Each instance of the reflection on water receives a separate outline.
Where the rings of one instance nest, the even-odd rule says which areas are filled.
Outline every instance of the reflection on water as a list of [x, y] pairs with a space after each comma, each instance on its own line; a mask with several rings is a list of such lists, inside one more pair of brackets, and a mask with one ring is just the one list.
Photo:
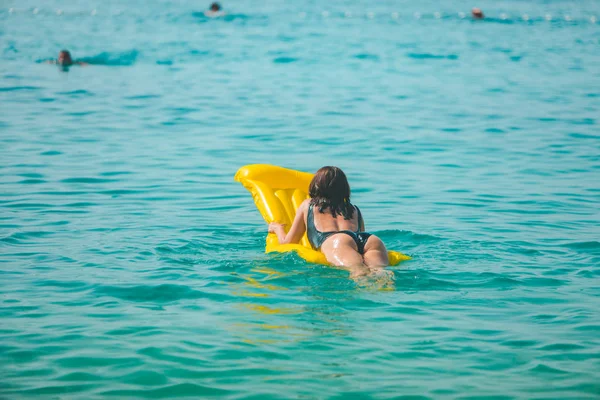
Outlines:
[[[395, 290], [393, 271], [386, 270], [355, 281], [349, 280], [347, 271], [324, 266], [315, 266], [308, 271], [290, 270], [290, 265], [280, 264], [282, 269], [278, 270], [273, 266], [258, 266], [250, 268], [250, 273], [232, 273], [239, 279], [228, 284], [233, 293], [238, 297], [253, 298], [252, 302], [245, 301], [237, 303], [237, 307], [247, 314], [244, 319], [252, 322], [235, 322], [229, 329], [248, 343], [276, 343], [282, 341], [291, 341], [308, 340], [316, 335], [325, 335], [344, 336], [350, 334], [353, 328], [351, 307], [362, 294]], [[300, 295], [304, 298], [303, 305], [295, 305], [283, 306], [286, 291], [294, 296]], [[278, 285], [264, 282], [282, 280], [293, 276], [301, 278], [302, 285], [299, 280], [282, 282]], [[273, 299], [280, 299], [274, 304]]]

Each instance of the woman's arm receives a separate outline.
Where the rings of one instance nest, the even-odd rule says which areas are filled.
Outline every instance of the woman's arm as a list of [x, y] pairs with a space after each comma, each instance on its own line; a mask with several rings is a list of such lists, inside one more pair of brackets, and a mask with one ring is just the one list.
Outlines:
[[269, 228], [268, 229], [269, 233], [275, 233], [278, 238], [279, 244], [299, 243], [306, 230], [305, 217], [308, 208], [309, 200], [305, 200], [299, 207], [294, 220], [290, 229], [286, 235], [284, 224], [274, 222], [269, 224]]

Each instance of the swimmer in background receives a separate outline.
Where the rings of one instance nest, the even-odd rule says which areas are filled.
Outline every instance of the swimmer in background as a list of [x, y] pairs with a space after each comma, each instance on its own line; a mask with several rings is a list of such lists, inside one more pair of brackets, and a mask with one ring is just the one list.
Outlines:
[[73, 65], [80, 65], [82, 66], [87, 65], [89, 64], [84, 62], [78, 61], [73, 61], [73, 60], [69, 51], [67, 50], [61, 50], [56, 60], [52, 60], [48, 61], [48, 63], [55, 64], [64, 67], [69, 67]]
[[481, 9], [476, 7], [472, 9], [471, 13], [473, 18], [476, 19], [484, 19], [484, 15]]
[[210, 17], [215, 17], [224, 16], [225, 14], [220, 4], [216, 2], [214, 2], [210, 5], [209, 10], [208, 10], [204, 12], [205, 16]]
[[351, 273], [351, 278], [369, 275], [392, 275], [391, 271], [384, 271], [383, 268], [389, 265], [388, 253], [384, 243], [375, 235], [365, 232], [365, 226], [360, 210], [350, 202], [350, 187], [344, 172], [337, 167], [327, 166], [318, 170], [309, 186], [309, 198], [300, 204], [294, 220], [287, 233], [283, 224], [274, 222], [269, 224], [268, 232], [276, 234], [280, 244], [298, 243], [306, 232], [309, 241], [313, 249], [321, 251], [332, 265], [346, 269]]

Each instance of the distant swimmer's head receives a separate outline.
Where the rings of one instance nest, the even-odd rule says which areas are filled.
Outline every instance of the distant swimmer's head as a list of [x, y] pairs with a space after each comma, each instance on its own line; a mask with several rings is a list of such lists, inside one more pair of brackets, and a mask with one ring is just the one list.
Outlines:
[[350, 202], [350, 187], [346, 176], [342, 170], [333, 166], [325, 166], [318, 170], [312, 180], [309, 186], [309, 194], [311, 198], [311, 203], [320, 209], [318, 210], [323, 212], [328, 208], [334, 217], [338, 214], [342, 215], [347, 219], [352, 218], [353, 212], [353, 208]]
[[60, 65], [65, 66], [69, 66], [73, 64], [73, 61], [70, 52], [66, 50], [62, 50], [59, 54], [57, 60], [57, 64]]
[[481, 9], [479, 8], [473, 8], [471, 12], [473, 18], [476, 19], [483, 19], [484, 17], [484, 15]]
[[215, 2], [213, 2], [210, 6], [210, 8], [209, 8], [211, 12], [217, 12], [221, 11], [221, 7], [219, 3]]

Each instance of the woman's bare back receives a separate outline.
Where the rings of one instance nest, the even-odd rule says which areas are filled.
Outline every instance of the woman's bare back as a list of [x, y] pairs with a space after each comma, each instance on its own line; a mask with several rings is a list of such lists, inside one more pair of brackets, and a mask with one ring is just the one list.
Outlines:
[[[382, 241], [376, 236], [364, 233], [364, 225], [358, 208], [353, 207], [354, 211], [351, 218], [347, 219], [342, 215], [334, 215], [326, 209], [322, 212], [310, 204], [304, 205], [303, 210], [308, 210], [305, 217], [305, 227], [313, 226], [319, 235], [325, 233], [328, 235], [320, 245], [320, 249], [332, 265], [351, 269], [353, 276], [365, 275], [375, 269], [380, 269], [385, 266], [389, 265], [387, 251]], [[366, 235], [366, 241], [361, 241], [358, 235]]]
[[[344, 230], [357, 231], [365, 229], [358, 226], [358, 213], [356, 207], [352, 217], [349, 221], [342, 215], [337, 215], [335, 218], [327, 209], [322, 212], [316, 207], [314, 207], [313, 212], [315, 228], [319, 231], [323, 232], [340, 231]], [[305, 220], [306, 221], [306, 215]]]

